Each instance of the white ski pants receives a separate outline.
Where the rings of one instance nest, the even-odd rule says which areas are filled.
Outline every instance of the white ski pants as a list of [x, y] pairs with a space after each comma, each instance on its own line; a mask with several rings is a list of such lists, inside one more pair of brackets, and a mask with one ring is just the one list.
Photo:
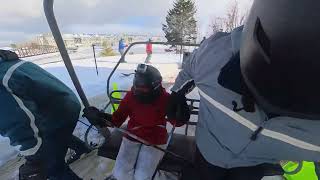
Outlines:
[[[117, 157], [113, 171], [113, 176], [118, 180], [151, 180], [152, 177], [156, 169], [159, 162], [162, 158], [164, 154], [163, 152], [156, 149], [150, 146], [147, 146], [137, 142], [131, 141], [124, 137]], [[165, 145], [161, 145], [158, 147], [164, 148], [167, 146]]]

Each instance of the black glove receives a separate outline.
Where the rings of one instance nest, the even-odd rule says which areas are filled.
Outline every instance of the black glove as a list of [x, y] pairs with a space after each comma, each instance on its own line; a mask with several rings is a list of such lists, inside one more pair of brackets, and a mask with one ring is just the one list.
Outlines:
[[96, 108], [91, 106], [91, 107], [86, 108], [82, 111], [84, 112], [83, 117], [86, 117], [92, 125], [96, 126], [97, 125], [101, 127], [104, 127], [108, 126], [112, 127], [112, 122], [111, 124], [112, 119], [112, 115], [102, 112]]
[[169, 102], [167, 107], [166, 112], [168, 119], [174, 119], [181, 123], [185, 123], [189, 121], [190, 117], [190, 109], [186, 101], [186, 97], [175, 92], [172, 92], [172, 93], [170, 96]]

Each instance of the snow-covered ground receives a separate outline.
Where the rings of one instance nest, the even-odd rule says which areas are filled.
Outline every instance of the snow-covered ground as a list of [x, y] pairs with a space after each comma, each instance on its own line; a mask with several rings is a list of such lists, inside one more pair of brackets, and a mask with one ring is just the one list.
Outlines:
[[[74, 67], [80, 81], [86, 94], [89, 98], [106, 91], [107, 79], [113, 68], [120, 57], [118, 56], [114, 56], [110, 57], [97, 58], [98, 70], [98, 74], [97, 76], [95, 65], [93, 59], [85, 59], [73, 61]], [[145, 55], [128, 55], [126, 58], [127, 63], [120, 64], [120, 65], [111, 80], [111, 84], [113, 83], [117, 83], [120, 89], [128, 89], [131, 85], [133, 76], [126, 77], [121, 73], [133, 73], [138, 63], [143, 63], [145, 59]], [[163, 55], [154, 55], [152, 61], [152, 65], [159, 68], [164, 78], [164, 82], [173, 82], [178, 72], [178, 66], [179, 58], [177, 55], [170, 58], [170, 55], [165, 54]], [[41, 65], [41, 66], [73, 89], [74, 87], [65, 67], [64, 66], [63, 62], [58, 62], [56, 63], [52, 63]]]
[[5, 137], [0, 136], [0, 166], [7, 162], [8, 161], [14, 158], [18, 155], [18, 152], [16, 148], [12, 147], [10, 147], [10, 142], [8, 138], [3, 138]]

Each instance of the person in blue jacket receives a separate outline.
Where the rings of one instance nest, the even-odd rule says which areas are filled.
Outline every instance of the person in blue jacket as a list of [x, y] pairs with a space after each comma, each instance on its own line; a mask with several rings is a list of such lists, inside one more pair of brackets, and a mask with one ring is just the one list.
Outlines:
[[[192, 171], [185, 171], [182, 179], [221, 180], [260, 180], [266, 175], [283, 172], [278, 170], [280, 160], [301, 161], [313, 161], [318, 162], [320, 158], [320, 110], [319, 106], [320, 98], [320, 64], [319, 55], [320, 43], [319, 39], [320, 23], [320, 1], [316, 0], [301, 1], [281, 0], [255, 0], [249, 15], [244, 26], [236, 28], [230, 33], [220, 32], [206, 39], [186, 60], [174, 84], [167, 113], [168, 118], [175, 118], [180, 103], [185, 104], [185, 96], [195, 86], [200, 96], [199, 114], [195, 138], [196, 146], [194, 162], [195, 166], [190, 169], [195, 171], [192, 178]], [[267, 167], [275, 170], [269, 171]]]
[[0, 121], [0, 134], [5, 137], [9, 137], [11, 146], [19, 146], [21, 155], [25, 156], [26, 163], [19, 168], [19, 179], [26, 180], [38, 180], [42, 179], [59, 180], [76, 180], [80, 178], [71, 171], [65, 162], [65, 156], [67, 152], [69, 142], [72, 138], [72, 134], [80, 114], [81, 107], [77, 97], [67, 86], [50, 74], [38, 66], [30, 62], [20, 60], [15, 53], [8, 51], [0, 50], [0, 112], [1, 116]]
[[[121, 56], [124, 54], [126, 45], [123, 38], [122, 37], [119, 41], [119, 43], [118, 50]], [[120, 61], [125, 62], [125, 59], [124, 58]]]

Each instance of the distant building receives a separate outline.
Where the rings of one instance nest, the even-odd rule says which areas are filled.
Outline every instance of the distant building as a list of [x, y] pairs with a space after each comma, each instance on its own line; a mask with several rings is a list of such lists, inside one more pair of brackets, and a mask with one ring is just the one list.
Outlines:
[[37, 44], [42, 45], [56, 46], [55, 40], [54, 40], [53, 36], [49, 33], [45, 34], [41, 34], [37, 36], [36, 35], [35, 41]]
[[[127, 44], [139, 41], [148, 41], [149, 38], [152, 38], [154, 42], [155, 41], [165, 42], [166, 40], [164, 36], [157, 35], [135, 34], [131, 34], [133, 33], [129, 34], [63, 34], [63, 39], [65, 44], [67, 48], [82, 47], [87, 47], [92, 46], [92, 44], [98, 45], [101, 46], [115, 46], [121, 37], [122, 38], [123, 38]], [[34, 43], [40, 45], [56, 46], [55, 40], [54, 39], [51, 33], [45, 33], [47, 34], [42, 34], [38, 35], [33, 39], [27, 42], [21, 44], [25, 45], [26, 44]]]

